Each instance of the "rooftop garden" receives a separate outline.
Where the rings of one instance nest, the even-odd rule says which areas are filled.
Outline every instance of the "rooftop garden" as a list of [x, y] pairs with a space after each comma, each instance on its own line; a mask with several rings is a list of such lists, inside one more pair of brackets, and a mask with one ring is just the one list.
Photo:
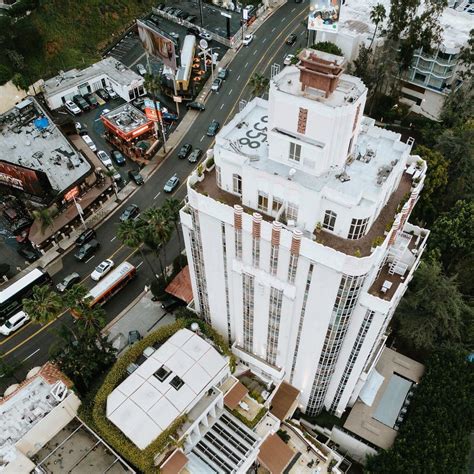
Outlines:
[[167, 447], [178, 444], [179, 440], [176, 435], [186, 419], [185, 415], [178, 418], [150, 444], [142, 451], [130, 440], [111, 422], [107, 419], [106, 414], [107, 399], [111, 392], [128, 376], [127, 367], [139, 359], [147, 347], [163, 343], [179, 330], [190, 327], [195, 321], [199, 326], [201, 333], [212, 342], [214, 346], [223, 356], [228, 357], [231, 368], [235, 365], [234, 357], [224, 339], [213, 329], [201, 320], [188, 318], [180, 318], [174, 323], [160, 328], [136, 343], [125, 352], [117, 361], [106, 376], [102, 384], [95, 394], [86, 399], [80, 409], [80, 416], [112, 447], [129, 462], [145, 473], [156, 472], [155, 460], [156, 456], [163, 452]]

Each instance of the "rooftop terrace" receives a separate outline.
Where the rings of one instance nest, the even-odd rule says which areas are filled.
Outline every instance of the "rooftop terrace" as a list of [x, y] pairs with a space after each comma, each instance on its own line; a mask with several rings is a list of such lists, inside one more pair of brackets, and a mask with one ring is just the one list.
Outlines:
[[126, 133], [133, 131], [150, 122], [150, 120], [146, 117], [144, 113], [129, 103], [125, 103], [117, 108], [102, 116], [102, 118], [110, 122], [113, 126]]
[[41, 107], [33, 98], [28, 98], [0, 117], [0, 139], [2, 143], [0, 150], [0, 161], [45, 173], [53, 189], [58, 192], [65, 190], [79, 180], [91, 170], [91, 165], [84, 156], [74, 149], [66, 138]]

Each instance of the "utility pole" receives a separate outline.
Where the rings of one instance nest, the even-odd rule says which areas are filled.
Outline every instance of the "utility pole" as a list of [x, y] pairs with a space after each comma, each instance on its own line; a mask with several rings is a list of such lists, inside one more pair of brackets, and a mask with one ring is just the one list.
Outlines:
[[203, 11], [202, 0], [198, 0], [199, 2], [200, 18], [200, 22], [202, 29], [203, 27]]

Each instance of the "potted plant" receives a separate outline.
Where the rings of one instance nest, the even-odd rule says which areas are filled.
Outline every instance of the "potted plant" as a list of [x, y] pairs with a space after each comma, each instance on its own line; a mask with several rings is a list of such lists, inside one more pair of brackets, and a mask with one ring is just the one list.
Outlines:
[[202, 164], [199, 164], [197, 168], [197, 177], [198, 181], [203, 181], [204, 177], [203, 172], [203, 168]]
[[322, 229], [322, 225], [321, 222], [317, 222], [316, 227], [315, 229], [317, 234], [319, 234], [320, 233]]
[[384, 240], [385, 239], [381, 236], [378, 236], [374, 238], [371, 245], [371, 251], [373, 252], [376, 248], [377, 247], [383, 244]]
[[212, 157], [207, 160], [205, 164], [206, 164], [206, 168], [208, 171], [212, 171], [213, 168], [214, 170], [215, 165], [214, 158]]

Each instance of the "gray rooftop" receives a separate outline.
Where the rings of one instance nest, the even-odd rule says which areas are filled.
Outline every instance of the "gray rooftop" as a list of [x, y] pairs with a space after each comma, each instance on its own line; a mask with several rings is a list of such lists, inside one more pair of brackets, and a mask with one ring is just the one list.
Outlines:
[[129, 103], [126, 103], [106, 114], [102, 116], [116, 127], [126, 133], [130, 132], [148, 123], [150, 121], [143, 112]]
[[102, 75], [107, 75], [112, 81], [125, 86], [131, 85], [134, 81], [143, 82], [143, 78], [132, 70], [119, 61], [111, 57], [108, 57], [82, 70], [74, 69], [61, 73], [56, 76], [45, 81], [44, 85], [46, 94], [51, 95], [65, 91]]
[[[82, 155], [74, 149], [66, 138], [41, 107], [33, 98], [28, 98], [4, 114], [0, 116], [0, 139], [2, 143], [0, 150], [0, 160], [9, 163], [31, 169], [42, 171], [46, 174], [53, 189], [58, 192], [65, 190], [90, 171], [91, 165]], [[35, 125], [35, 121], [41, 118], [47, 119], [41, 128]]]

